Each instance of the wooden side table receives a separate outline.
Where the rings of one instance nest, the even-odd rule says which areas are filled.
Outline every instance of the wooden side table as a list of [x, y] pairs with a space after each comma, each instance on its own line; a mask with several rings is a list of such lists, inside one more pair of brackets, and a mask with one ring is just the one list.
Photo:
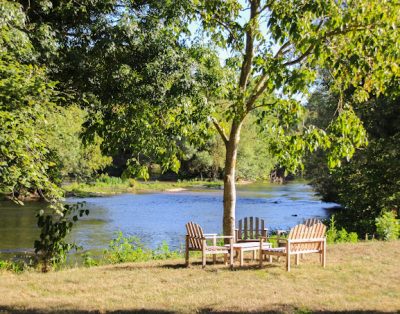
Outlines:
[[[255, 259], [256, 254], [260, 248], [260, 242], [244, 242], [242, 243], [234, 243], [233, 246], [233, 250], [238, 253], [238, 254], [240, 261], [240, 266], [244, 266], [243, 265], [244, 252], [249, 252], [249, 251], [253, 252], [253, 259]], [[263, 248], [271, 248], [271, 243], [263, 243]]]

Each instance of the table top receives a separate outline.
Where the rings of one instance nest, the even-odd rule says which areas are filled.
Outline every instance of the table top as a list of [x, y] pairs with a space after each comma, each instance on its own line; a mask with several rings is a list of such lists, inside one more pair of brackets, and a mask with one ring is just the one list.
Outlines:
[[[233, 244], [233, 248], [257, 248], [257, 250], [260, 246], [260, 242], [243, 242], [239, 243], [235, 243]], [[267, 242], [264, 242], [263, 245], [263, 247], [271, 247], [271, 243]], [[225, 245], [225, 246], [229, 247], [230, 246], [229, 244]]]

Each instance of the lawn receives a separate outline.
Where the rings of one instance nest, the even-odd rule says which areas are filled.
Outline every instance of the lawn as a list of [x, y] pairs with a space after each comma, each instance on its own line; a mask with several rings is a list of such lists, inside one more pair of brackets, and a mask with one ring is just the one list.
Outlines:
[[201, 267], [198, 258], [192, 259], [195, 263], [188, 269], [183, 267], [184, 259], [141, 263], [114, 265], [90, 268], [77, 268], [44, 274], [33, 272], [18, 274], [7, 272], [0, 273], [0, 313], [17, 312], [99, 312], [103, 313], [110, 312], [184, 312], [188, 313], [223, 312], [236, 313], [246, 311], [280, 313], [305, 313], [314, 312], [369, 313], [400, 312], [400, 241], [388, 242], [373, 241], [356, 244], [337, 244], [328, 246], [326, 269], [319, 266], [317, 256], [309, 256], [298, 266], [294, 266], [289, 274], [284, 269], [284, 260], [268, 264], [262, 269], [258, 269], [255, 262], [249, 261], [245, 267], [231, 271], [221, 264], [207, 266], [204, 271]]

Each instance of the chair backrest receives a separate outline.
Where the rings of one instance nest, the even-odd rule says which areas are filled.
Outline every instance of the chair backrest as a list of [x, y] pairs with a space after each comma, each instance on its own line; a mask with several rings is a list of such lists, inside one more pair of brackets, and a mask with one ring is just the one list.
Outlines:
[[246, 217], [244, 218], [239, 220], [238, 224], [237, 233], [237, 241], [244, 240], [255, 239], [259, 239], [261, 236], [266, 237], [267, 235], [267, 229], [266, 229], [264, 220], [257, 217]]
[[[302, 224], [297, 225], [291, 229], [288, 238], [289, 240], [296, 239], [310, 239], [310, 240], [314, 239], [325, 238], [326, 226], [320, 222], [313, 224], [309, 226]], [[291, 247], [291, 251], [315, 250], [320, 248], [321, 243], [314, 242], [312, 243], [294, 243]]]
[[204, 234], [202, 228], [198, 224], [191, 222], [190, 222], [185, 225], [186, 227], [187, 233], [189, 240], [189, 247], [194, 249], [198, 249], [201, 250], [202, 248], [202, 239], [204, 238]]
[[309, 226], [307, 227], [314, 225], [312, 224], [322, 223], [321, 220], [320, 220], [316, 218], [307, 218], [309, 219], [305, 219], [303, 223], [304, 225]]

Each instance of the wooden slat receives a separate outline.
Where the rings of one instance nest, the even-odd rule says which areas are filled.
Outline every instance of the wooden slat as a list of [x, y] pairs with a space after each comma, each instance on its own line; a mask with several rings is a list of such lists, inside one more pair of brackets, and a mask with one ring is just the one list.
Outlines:
[[201, 228], [198, 224], [194, 224], [196, 230], [196, 234], [197, 240], [199, 244], [200, 249], [201, 248], [203, 247], [202, 240], [203, 236], [203, 232]]
[[189, 225], [190, 234], [193, 245], [193, 248], [200, 249], [201, 249], [201, 243], [200, 245], [196, 236], [196, 232], [195, 227], [193, 222], [190, 222]]
[[242, 233], [243, 225], [242, 220], [243, 219], [239, 220], [239, 224], [238, 235], [238, 240], [242, 240]]
[[247, 239], [248, 237], [248, 219], [246, 216], [244, 219], [244, 235], [243, 239]]
[[266, 234], [264, 235], [265, 226], [264, 219], [261, 219], [261, 235], [264, 236], [268, 236]]
[[196, 236], [196, 231], [195, 224], [192, 222], [190, 222], [189, 226], [191, 233], [191, 235], [193, 243], [193, 248], [200, 249], [201, 249], [201, 242], [200, 244]]
[[254, 239], [254, 224], [253, 217], [250, 217], [250, 233], [248, 238], [253, 239]]
[[256, 216], [255, 223], [255, 238], [258, 239], [259, 239], [261, 231], [260, 228], [260, 221], [258, 220], [261, 220], [257, 217]]

